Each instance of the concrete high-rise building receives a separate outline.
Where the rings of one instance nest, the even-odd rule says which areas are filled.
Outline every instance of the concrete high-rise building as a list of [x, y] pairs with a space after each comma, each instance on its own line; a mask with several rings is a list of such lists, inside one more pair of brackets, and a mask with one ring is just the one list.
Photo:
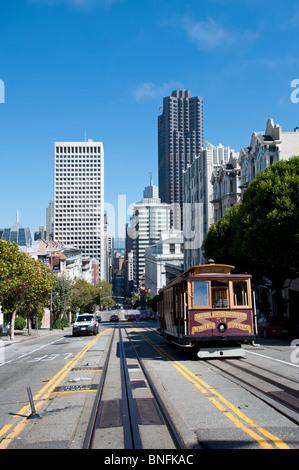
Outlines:
[[163, 112], [158, 118], [158, 150], [159, 172], [159, 194], [162, 202], [172, 204], [173, 222], [174, 229], [182, 229], [183, 192], [183, 171], [194, 161], [195, 155], [198, 155], [203, 145], [203, 101], [201, 97], [191, 97], [191, 91], [179, 91], [177, 90], [172, 92], [171, 96], [165, 97], [163, 101]]
[[[131, 219], [131, 227], [127, 229], [133, 241], [133, 246], [134, 282], [134, 286], [144, 288], [145, 270], [145, 248], [154, 244], [159, 240], [161, 231], [169, 230], [170, 226], [170, 205], [161, 202], [161, 199], [157, 197], [157, 187], [152, 184], [152, 178], [149, 185], [151, 186], [146, 187], [143, 194], [144, 196], [142, 200], [133, 206], [133, 215]], [[144, 197], [151, 195], [153, 197]]]
[[108, 215], [104, 213], [104, 241], [103, 246], [104, 254], [103, 258], [104, 268], [103, 279], [110, 283], [112, 282], [113, 274], [113, 267], [114, 245], [114, 237], [110, 231], [109, 226]]
[[156, 296], [159, 292], [159, 289], [163, 288], [167, 284], [166, 275], [166, 264], [170, 264], [172, 267], [180, 269], [183, 265], [184, 261], [184, 245], [183, 232], [179, 230], [172, 230], [161, 232], [160, 239], [157, 243], [146, 248], [145, 253], [145, 288], [150, 290], [152, 296]]
[[52, 201], [49, 201], [49, 206], [46, 210], [46, 240], [52, 240], [53, 238], [53, 233], [54, 213], [54, 201], [50, 200]]
[[192, 267], [206, 262], [204, 255], [203, 243], [209, 228], [214, 222], [214, 208], [210, 201], [215, 199], [213, 195], [213, 187], [212, 180], [213, 172], [220, 168], [222, 164], [228, 164], [230, 157], [237, 158], [238, 155], [231, 149], [220, 144], [217, 147], [206, 141], [206, 148], [203, 148], [195, 158], [193, 163], [184, 171], [184, 269], [186, 270]]
[[94, 142], [91, 138], [86, 142], [54, 142], [54, 240], [67, 245], [71, 245], [81, 249], [84, 255], [99, 260], [100, 279], [103, 279], [104, 269], [103, 255], [104, 213], [104, 151], [102, 142]]

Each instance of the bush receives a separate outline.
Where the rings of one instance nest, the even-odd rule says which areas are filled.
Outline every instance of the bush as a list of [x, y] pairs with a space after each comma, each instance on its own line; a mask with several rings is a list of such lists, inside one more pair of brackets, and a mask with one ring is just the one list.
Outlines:
[[23, 330], [26, 326], [26, 320], [21, 316], [17, 316], [16, 315], [15, 322], [14, 326], [15, 330]]
[[54, 321], [52, 328], [55, 329], [59, 329], [63, 330], [65, 327], [69, 326], [67, 318], [64, 316], [63, 318], [59, 318]]

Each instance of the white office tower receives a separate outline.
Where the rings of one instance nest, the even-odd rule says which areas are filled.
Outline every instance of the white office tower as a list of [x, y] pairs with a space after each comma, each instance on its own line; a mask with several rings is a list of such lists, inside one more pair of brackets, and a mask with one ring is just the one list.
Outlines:
[[91, 138], [86, 142], [55, 142], [54, 149], [54, 240], [61, 242], [65, 245], [72, 245], [81, 249], [84, 255], [99, 260], [99, 270], [100, 278], [103, 279], [103, 249], [102, 245], [104, 222], [104, 151], [102, 142], [94, 142]]
[[161, 203], [161, 199], [158, 196], [158, 187], [153, 185], [151, 177], [150, 185], [145, 188], [142, 201], [134, 205], [133, 210], [133, 215], [131, 219], [131, 227], [128, 231], [129, 236], [131, 236], [133, 243], [134, 281], [134, 285], [138, 288], [144, 288], [145, 280], [145, 248], [156, 243], [157, 243], [160, 238], [160, 233], [170, 229], [170, 205], [165, 203]]

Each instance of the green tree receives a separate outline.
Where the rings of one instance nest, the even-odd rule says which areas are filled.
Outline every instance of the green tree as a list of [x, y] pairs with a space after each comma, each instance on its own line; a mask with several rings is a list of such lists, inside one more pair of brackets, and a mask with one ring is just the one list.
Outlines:
[[283, 310], [281, 294], [282, 286], [286, 279], [294, 277], [299, 268], [299, 157], [294, 157], [286, 161], [280, 161], [259, 172], [244, 193], [241, 203], [234, 206], [226, 213], [224, 217], [211, 226], [204, 243], [205, 256], [219, 262], [233, 264], [240, 270], [245, 270], [253, 273], [257, 280], [264, 276], [270, 279], [277, 294], [278, 310]]
[[239, 214], [239, 236], [242, 242], [240, 246], [243, 256], [249, 256], [257, 269], [272, 280], [289, 278], [299, 264], [299, 204], [299, 157], [294, 157], [287, 161], [280, 161], [268, 167], [263, 171], [259, 172], [256, 177], [250, 184], [244, 194]]
[[241, 270], [242, 260], [240, 254], [240, 250], [239, 246], [241, 242], [239, 238], [239, 232], [238, 228], [239, 222], [239, 214], [240, 204], [236, 204], [228, 209], [224, 217], [220, 219], [210, 227], [204, 242], [205, 258], [212, 258], [216, 262], [238, 266]]
[[70, 300], [72, 289], [72, 282], [63, 276], [58, 278], [57, 282], [52, 292], [52, 301], [53, 323], [58, 319], [63, 317], [66, 313], [66, 312], [70, 305]]
[[46, 266], [41, 262], [34, 259], [24, 252], [20, 251], [17, 244], [1, 239], [0, 242], [0, 301], [5, 312], [11, 314], [10, 323], [10, 338], [14, 339], [14, 323], [16, 314], [18, 309], [22, 312], [26, 311], [29, 321], [33, 312], [36, 304], [41, 304], [45, 305], [48, 301], [51, 290], [55, 284], [56, 280], [56, 276], [50, 273]]
[[81, 312], [91, 313], [95, 311], [100, 302], [99, 293], [99, 289], [93, 286], [93, 285], [82, 279], [76, 279], [73, 283], [70, 296], [70, 306], [73, 313]]
[[100, 281], [100, 283], [96, 286], [99, 290], [100, 299], [100, 303], [101, 307], [109, 306], [107, 307], [109, 308], [114, 307], [115, 303], [115, 302], [113, 298], [113, 289], [112, 284], [106, 281]]

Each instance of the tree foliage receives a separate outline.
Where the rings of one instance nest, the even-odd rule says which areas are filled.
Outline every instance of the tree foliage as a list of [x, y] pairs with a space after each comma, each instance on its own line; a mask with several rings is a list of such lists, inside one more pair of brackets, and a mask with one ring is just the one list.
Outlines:
[[0, 302], [5, 312], [11, 314], [10, 331], [11, 338], [14, 338], [14, 321], [17, 310], [26, 314], [29, 320], [35, 312], [37, 305], [45, 305], [49, 300], [50, 293], [56, 281], [56, 276], [50, 272], [43, 263], [34, 259], [30, 256], [20, 250], [17, 244], [1, 239], [0, 242]]
[[53, 322], [54, 322], [65, 315], [69, 307], [72, 287], [72, 281], [69, 280], [62, 276], [57, 279], [56, 284], [52, 291], [52, 304]]
[[112, 284], [111, 284], [107, 281], [102, 281], [101, 280], [97, 287], [99, 289], [100, 301], [100, 305], [103, 307], [107, 306], [110, 308], [114, 306], [115, 302], [113, 298], [113, 293]]
[[94, 312], [99, 304], [100, 300], [99, 295], [99, 289], [86, 281], [82, 279], [76, 279], [73, 283], [69, 300], [71, 311], [74, 313], [80, 312], [81, 313], [90, 313]]

